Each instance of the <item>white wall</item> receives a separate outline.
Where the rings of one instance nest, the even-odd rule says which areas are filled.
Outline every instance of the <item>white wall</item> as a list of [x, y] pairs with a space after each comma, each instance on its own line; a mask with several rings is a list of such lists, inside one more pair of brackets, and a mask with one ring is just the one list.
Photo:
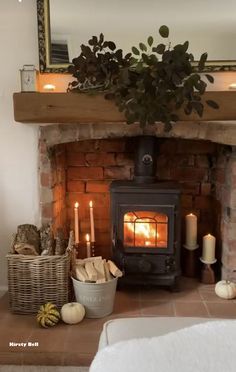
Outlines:
[[16, 231], [17, 224], [28, 223], [38, 224], [38, 205], [37, 158], [37, 148], [38, 128], [34, 126], [15, 123], [13, 116], [13, 92], [20, 91], [20, 83], [19, 70], [25, 64], [33, 64], [38, 65], [37, 24], [36, 0], [24, 0], [20, 3], [16, 0], [0, 0], [0, 44], [1, 48], [0, 59], [0, 290], [7, 285], [7, 265], [5, 256], [8, 251], [12, 233]]

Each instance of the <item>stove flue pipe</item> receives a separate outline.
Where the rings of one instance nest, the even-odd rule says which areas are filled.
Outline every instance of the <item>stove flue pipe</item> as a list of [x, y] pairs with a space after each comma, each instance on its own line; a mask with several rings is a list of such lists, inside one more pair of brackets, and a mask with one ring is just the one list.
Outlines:
[[137, 144], [135, 156], [134, 175], [134, 181], [138, 183], [151, 183], [155, 182], [156, 178], [156, 156], [157, 144], [156, 137], [152, 136], [141, 136], [136, 138]]

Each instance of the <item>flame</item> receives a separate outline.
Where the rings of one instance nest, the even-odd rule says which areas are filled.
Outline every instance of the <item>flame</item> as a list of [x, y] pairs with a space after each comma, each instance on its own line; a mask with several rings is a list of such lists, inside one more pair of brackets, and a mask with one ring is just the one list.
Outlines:
[[91, 200], [89, 203], [89, 207], [92, 208], [93, 206], [93, 202]]
[[88, 242], [90, 241], [90, 235], [88, 234], [86, 234], [85, 238], [87, 243]]
[[78, 208], [79, 207], [79, 203], [77, 201], [74, 205], [75, 208]]
[[136, 236], [139, 235], [148, 239], [155, 238], [155, 235], [158, 239], [159, 235], [157, 231], [156, 233], [156, 229], [153, 226], [149, 219], [143, 218], [141, 221], [143, 222], [139, 222], [138, 218], [135, 224], [132, 222], [133, 223], [128, 223], [127, 225], [130, 231], [132, 231], [133, 234], [135, 229], [135, 234]]
[[135, 231], [135, 236], [137, 240], [141, 240], [145, 239], [145, 243], [143, 243], [147, 246], [153, 245], [154, 241], [155, 243], [155, 238], [159, 239], [159, 234], [156, 230], [156, 225], [152, 223], [151, 222], [149, 218], [147, 218], [137, 219], [134, 224], [133, 217], [134, 216], [126, 214], [125, 219], [125, 225], [129, 231], [133, 234]]

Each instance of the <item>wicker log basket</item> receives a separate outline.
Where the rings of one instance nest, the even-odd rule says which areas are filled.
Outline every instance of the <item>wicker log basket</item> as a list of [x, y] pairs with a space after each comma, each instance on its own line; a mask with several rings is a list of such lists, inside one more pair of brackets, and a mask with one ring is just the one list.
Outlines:
[[71, 291], [71, 284], [69, 279], [70, 273], [70, 253], [65, 253], [64, 255], [44, 256], [38, 256], [14, 254], [7, 254], [8, 268], [8, 277], [9, 299], [10, 307], [12, 312], [24, 314], [31, 313], [36, 313], [41, 305], [47, 302], [52, 302], [60, 308], [65, 303], [69, 302]]

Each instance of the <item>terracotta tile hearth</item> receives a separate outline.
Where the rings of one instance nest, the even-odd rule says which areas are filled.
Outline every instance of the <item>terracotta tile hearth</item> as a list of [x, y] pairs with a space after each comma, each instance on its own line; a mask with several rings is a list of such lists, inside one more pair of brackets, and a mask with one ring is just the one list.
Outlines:
[[[90, 365], [98, 346], [99, 336], [104, 322], [114, 318], [144, 316], [186, 316], [212, 318], [232, 318], [236, 319], [236, 300], [225, 300], [221, 299], [214, 294], [214, 285], [206, 285], [202, 284], [196, 279], [181, 278], [181, 291], [177, 293], [172, 293], [168, 291], [151, 287], [137, 288], [139, 287], [131, 287], [117, 291], [113, 315], [100, 319], [85, 319], [79, 324], [70, 326], [61, 323], [53, 328], [47, 329], [43, 329], [38, 326], [35, 319], [35, 315], [18, 315], [10, 313], [8, 306], [8, 300], [7, 295], [0, 299], [0, 364], [35, 365], [65, 365], [86, 366]], [[9, 347], [9, 342], [39, 342], [39, 347], [31, 348], [15, 348]]]

